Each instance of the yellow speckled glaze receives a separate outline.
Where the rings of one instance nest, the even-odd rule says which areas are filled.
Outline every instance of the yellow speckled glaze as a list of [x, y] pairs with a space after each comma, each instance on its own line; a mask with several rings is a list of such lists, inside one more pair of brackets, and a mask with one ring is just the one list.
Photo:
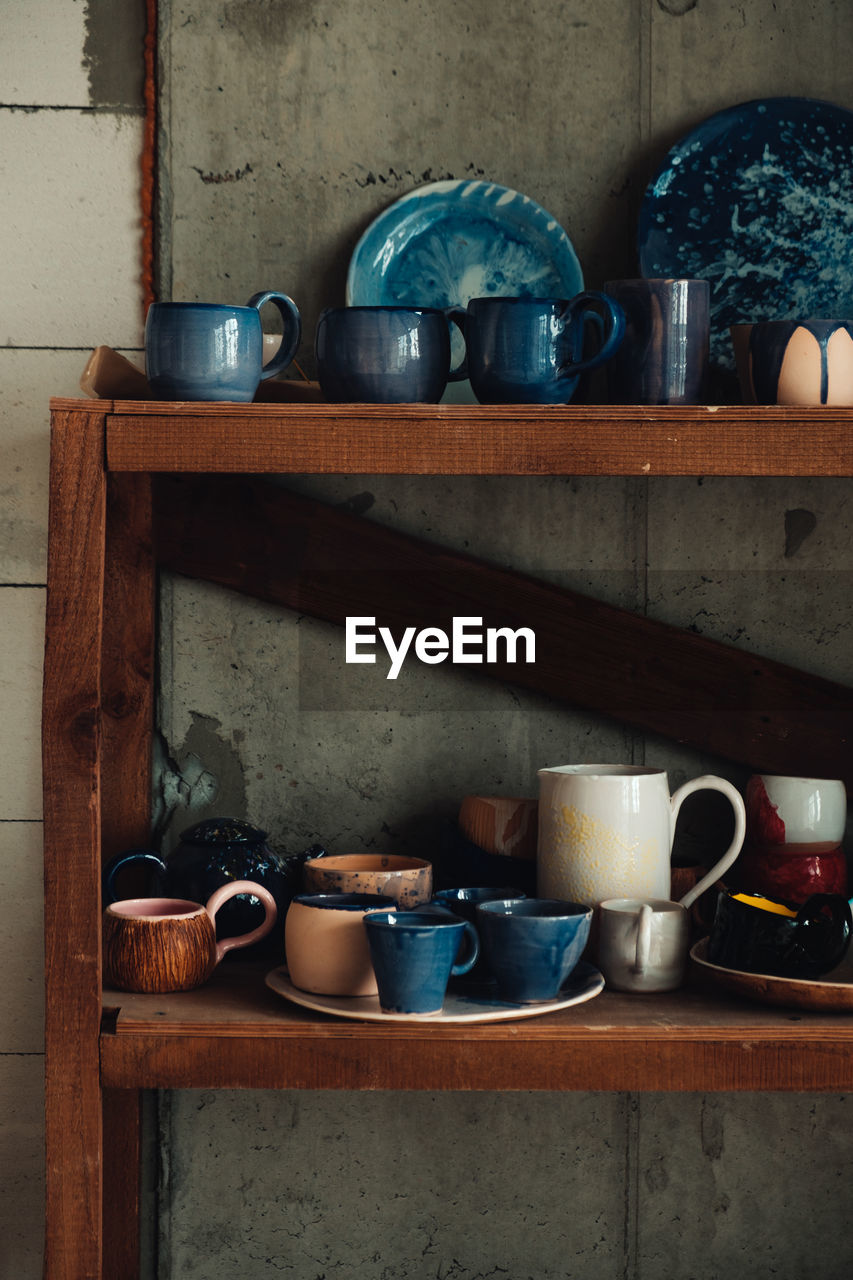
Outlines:
[[708, 775], [684, 784], [670, 798], [667, 773], [650, 767], [622, 765], [571, 765], [539, 770], [540, 787], [537, 856], [537, 891], [540, 896], [563, 899], [593, 906], [607, 898], [669, 898], [671, 886], [670, 858], [677, 814], [685, 796], [705, 787], [724, 792], [735, 810], [735, 836], [726, 852], [710, 873], [681, 900], [687, 906], [716, 878], [735, 860], [742, 844], [745, 825], [744, 802], [730, 782]]

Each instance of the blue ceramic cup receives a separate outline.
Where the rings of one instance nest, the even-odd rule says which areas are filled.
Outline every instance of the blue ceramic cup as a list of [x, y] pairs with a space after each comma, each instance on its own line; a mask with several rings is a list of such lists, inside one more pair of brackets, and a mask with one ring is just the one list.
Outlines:
[[315, 338], [315, 348], [320, 386], [326, 400], [336, 403], [438, 403], [449, 381], [457, 381], [467, 376], [465, 360], [451, 370], [450, 323], [456, 324], [464, 335], [465, 313], [461, 307], [447, 309], [394, 306], [355, 306], [324, 309], [318, 320]]
[[586, 905], [551, 899], [532, 898], [493, 900], [477, 906], [477, 927], [487, 962], [496, 981], [499, 998], [512, 1003], [529, 1003], [550, 1001], [557, 998], [564, 983], [579, 961], [589, 936], [593, 912]]
[[[573, 397], [581, 374], [605, 363], [618, 348], [624, 333], [624, 314], [619, 304], [599, 292], [586, 291], [569, 300], [505, 297], [476, 298], [469, 302], [466, 335], [468, 351], [468, 373], [474, 393], [481, 404], [567, 404]], [[593, 354], [584, 357], [586, 335], [592, 329], [600, 345]]]
[[[244, 307], [203, 303], [152, 303], [147, 314], [145, 331], [146, 374], [156, 398], [174, 400], [251, 402], [261, 382], [285, 371], [295, 356], [301, 337], [301, 319], [295, 303], [285, 294], [269, 291], [255, 294]], [[280, 311], [283, 325], [282, 343], [274, 356], [265, 366], [263, 358], [263, 333], [259, 308], [269, 302]]]
[[475, 964], [479, 954], [477, 931], [471, 923], [444, 912], [383, 910], [369, 912], [363, 917], [377, 983], [380, 1007], [385, 1012], [429, 1015], [440, 1012], [449, 978], [467, 973]]
[[[440, 890], [433, 895], [432, 903], [442, 907], [459, 917], [468, 920], [476, 927], [476, 907], [484, 902], [499, 899], [516, 898], [523, 899], [527, 895], [520, 890], [503, 887], [490, 887], [480, 886], [451, 888]], [[466, 977], [472, 981], [485, 981], [490, 977], [490, 972], [481, 946], [480, 956]]]

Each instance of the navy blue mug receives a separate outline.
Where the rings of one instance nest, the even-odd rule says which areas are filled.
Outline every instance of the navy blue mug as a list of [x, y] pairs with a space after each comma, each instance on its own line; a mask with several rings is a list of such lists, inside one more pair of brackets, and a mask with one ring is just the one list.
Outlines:
[[[466, 886], [439, 890], [433, 896], [431, 903], [442, 907], [458, 917], [469, 921], [477, 928], [476, 909], [481, 903], [493, 900], [513, 898], [522, 899], [527, 896], [523, 891], [504, 887]], [[490, 971], [481, 948], [480, 955], [476, 963], [466, 976], [469, 981], [487, 981], [490, 977]]]
[[[295, 303], [285, 294], [268, 291], [255, 294], [244, 307], [221, 304], [164, 302], [152, 304], [147, 312], [145, 331], [146, 375], [156, 398], [174, 400], [251, 402], [260, 383], [286, 370], [296, 353], [301, 337], [301, 318]], [[281, 345], [269, 362], [264, 364], [264, 341], [259, 308], [266, 303], [274, 305], [282, 316], [283, 332]]]
[[[584, 291], [570, 300], [511, 297], [476, 298], [469, 301], [466, 334], [468, 353], [468, 374], [474, 393], [481, 404], [567, 404], [573, 397], [581, 374], [605, 363], [621, 344], [625, 325], [624, 312], [617, 302], [596, 291]], [[592, 330], [600, 343], [592, 355], [584, 355], [588, 331]]]
[[552, 899], [531, 898], [492, 900], [478, 904], [476, 911], [478, 933], [501, 999], [515, 1003], [547, 1002], [558, 998], [563, 985], [580, 960], [589, 937], [593, 912], [586, 905]]
[[479, 940], [474, 926], [442, 909], [415, 911], [381, 910], [368, 912], [363, 919], [378, 989], [380, 1008], [387, 1013], [434, 1014], [441, 1011], [449, 977], [466, 974], [472, 969], [479, 955]]
[[449, 381], [457, 381], [467, 376], [466, 360], [451, 370], [450, 323], [457, 325], [464, 335], [465, 313], [461, 307], [447, 309], [395, 306], [355, 306], [324, 309], [318, 320], [315, 339], [315, 348], [320, 386], [326, 400], [337, 403], [438, 403]]
[[706, 279], [628, 279], [607, 281], [605, 293], [622, 306], [626, 317], [626, 329], [624, 339], [607, 366], [606, 375], [610, 403], [632, 405], [697, 404], [705, 397], [709, 369], [710, 285]]

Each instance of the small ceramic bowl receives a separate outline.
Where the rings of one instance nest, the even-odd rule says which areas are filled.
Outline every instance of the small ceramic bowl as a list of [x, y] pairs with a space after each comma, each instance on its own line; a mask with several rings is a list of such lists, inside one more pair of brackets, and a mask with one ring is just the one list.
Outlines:
[[528, 899], [504, 899], [485, 902], [476, 907], [477, 929], [489, 967], [496, 981], [500, 998], [515, 1003], [529, 1003], [549, 1001], [557, 998], [562, 986], [579, 961], [589, 936], [593, 913], [586, 905], [553, 899], [532, 898]]
[[332, 855], [306, 861], [303, 873], [304, 890], [308, 893], [348, 893], [390, 896], [401, 909], [407, 910], [428, 902], [432, 896], [433, 870], [431, 862], [416, 858], [395, 855], [353, 854], [349, 855]]
[[747, 843], [757, 846], [805, 845], [815, 852], [824, 852], [840, 845], [844, 835], [847, 815], [846, 790], [843, 780], [761, 774], [753, 774], [746, 786]]
[[317, 994], [354, 997], [377, 995], [377, 986], [363, 922], [366, 911], [396, 907], [394, 898], [372, 894], [335, 893], [296, 896], [289, 906], [285, 921], [285, 952], [289, 976], [294, 985], [305, 991]]

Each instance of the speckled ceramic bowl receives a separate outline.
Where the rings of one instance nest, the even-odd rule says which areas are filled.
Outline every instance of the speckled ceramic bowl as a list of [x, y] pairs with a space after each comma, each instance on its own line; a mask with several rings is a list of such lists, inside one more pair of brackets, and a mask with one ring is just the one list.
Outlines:
[[303, 878], [305, 892], [315, 894], [332, 894], [336, 893], [381, 895], [393, 898], [401, 909], [407, 910], [428, 902], [432, 896], [433, 870], [431, 862], [416, 858], [395, 855], [353, 854], [325, 856], [319, 859], [308, 859], [304, 865]]

